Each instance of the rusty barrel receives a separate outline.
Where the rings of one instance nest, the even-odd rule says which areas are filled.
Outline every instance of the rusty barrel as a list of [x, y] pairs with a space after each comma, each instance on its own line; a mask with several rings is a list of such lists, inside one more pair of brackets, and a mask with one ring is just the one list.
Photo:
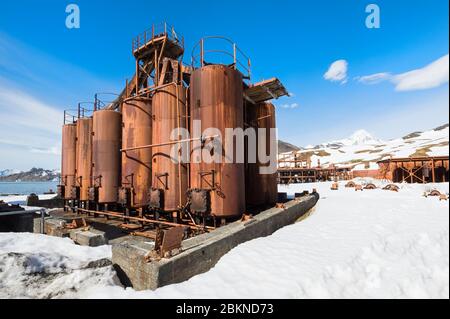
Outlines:
[[[162, 198], [163, 202], [161, 208], [166, 211], [174, 211], [179, 209], [186, 204], [186, 194], [188, 187], [188, 163], [181, 161], [180, 152], [181, 144], [173, 144], [154, 147], [152, 161], [153, 172], [152, 185], [154, 189], [161, 190], [163, 194]], [[153, 97], [153, 133], [152, 144], [161, 144], [186, 138], [178, 128], [182, 130], [186, 129], [187, 121], [186, 89], [181, 85], [170, 84], [159, 89], [157, 89]]]
[[[131, 207], [142, 207], [148, 203], [148, 194], [151, 187], [151, 172], [152, 148], [139, 149], [122, 152], [122, 188], [129, 188], [132, 195]], [[152, 102], [150, 98], [144, 97], [137, 97], [125, 101], [122, 106], [123, 125], [122, 132], [122, 149], [148, 145], [152, 144]]]
[[[276, 203], [278, 194], [277, 185], [276, 156], [277, 158], [276, 139], [276, 135], [270, 130], [276, 128], [275, 111], [273, 104], [265, 103], [253, 104], [246, 102], [246, 124], [251, 128], [256, 130], [256, 143], [248, 142], [246, 149], [247, 154], [246, 173], [246, 196], [247, 206], [254, 207], [254, 206], [271, 205]], [[274, 162], [275, 168], [274, 172], [263, 172], [260, 170], [269, 165], [267, 162], [270, 157]], [[262, 150], [267, 157], [266, 159], [259, 158], [259, 152]], [[253, 153], [253, 156], [247, 153], [249, 152]]]
[[76, 165], [76, 171], [77, 185], [80, 189], [79, 196], [80, 201], [89, 201], [89, 188], [91, 187], [92, 173], [92, 142], [93, 122], [93, 118], [80, 118], [77, 122], [77, 133], [76, 152], [77, 156]]
[[111, 110], [100, 110], [93, 113], [93, 186], [98, 188], [98, 203], [113, 203], [117, 202], [118, 194], [118, 190], [120, 182], [120, 172], [121, 168], [120, 163], [121, 131], [121, 113]]
[[[209, 65], [195, 70], [191, 77], [190, 100], [191, 120], [191, 135], [201, 134], [208, 135], [218, 130], [222, 136], [222, 145], [226, 144], [225, 128], [243, 128], [243, 81], [241, 73], [229, 67], [222, 65]], [[191, 188], [211, 189], [211, 211], [212, 215], [220, 218], [235, 217], [241, 216], [245, 210], [245, 180], [244, 163], [226, 163], [225, 155], [222, 147], [218, 152], [211, 150], [209, 152], [211, 156], [219, 156], [222, 162], [207, 163], [197, 151], [198, 147], [194, 146], [191, 162], [190, 176]], [[196, 123], [199, 119], [201, 121], [199, 129], [196, 129]], [[204, 131], [213, 127], [215, 130]], [[240, 152], [245, 151], [241, 148]]]
[[61, 183], [64, 187], [64, 193], [63, 195], [64, 199], [74, 199], [72, 189], [76, 183], [76, 148], [77, 128], [77, 124], [67, 124], [63, 125], [62, 132], [62, 156], [61, 179]]

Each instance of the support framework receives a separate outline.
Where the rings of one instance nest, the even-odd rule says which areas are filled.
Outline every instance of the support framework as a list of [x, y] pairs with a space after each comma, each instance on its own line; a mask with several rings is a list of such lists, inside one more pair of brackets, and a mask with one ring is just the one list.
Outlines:
[[380, 168], [380, 173], [383, 179], [392, 180], [390, 181], [400, 183], [405, 182], [410, 183], [449, 182], [449, 156], [437, 156], [435, 157], [419, 157], [397, 158], [391, 158], [377, 162]]

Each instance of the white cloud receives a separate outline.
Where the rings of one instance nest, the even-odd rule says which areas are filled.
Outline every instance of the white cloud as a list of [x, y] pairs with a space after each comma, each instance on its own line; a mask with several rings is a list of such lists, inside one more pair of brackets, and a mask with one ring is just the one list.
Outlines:
[[392, 76], [391, 74], [387, 72], [382, 72], [384, 73], [378, 73], [370, 75], [358, 77], [355, 78], [358, 82], [371, 85], [373, 84], [377, 84], [384, 81], [388, 80], [392, 78]]
[[4, 33], [0, 31], [0, 155], [0, 168], [14, 168], [26, 170], [32, 167], [54, 168], [60, 166], [61, 128], [63, 121], [63, 108], [73, 108], [78, 101], [88, 101], [92, 99], [95, 92], [104, 91], [110, 92], [119, 91], [122, 82], [115, 84], [98, 77], [78, 66], [65, 62], [18, 41]]
[[33, 153], [46, 154], [56, 155], [60, 155], [61, 153], [60, 147], [54, 146], [55, 147], [45, 148], [31, 148], [31, 150], [29, 150]]
[[443, 84], [448, 83], [449, 79], [449, 56], [448, 54], [438, 59], [425, 67], [418, 69], [414, 70], [401, 74], [395, 76], [392, 81], [396, 84], [396, 91], [404, 91], [421, 90], [433, 88], [437, 87]]
[[345, 60], [337, 60], [331, 64], [328, 70], [324, 75], [324, 79], [334, 82], [341, 82], [341, 84], [345, 84], [347, 81], [348, 62]]
[[284, 104], [280, 105], [281, 108], [288, 109], [294, 109], [299, 107], [299, 104], [297, 103], [292, 103], [290, 104]]
[[359, 82], [365, 84], [376, 84], [385, 81], [391, 81], [395, 86], [396, 91], [406, 91], [423, 90], [437, 87], [449, 82], [449, 55], [447, 54], [428, 65], [422, 68], [400, 74], [394, 75], [388, 72], [377, 73], [375, 74], [358, 77], [354, 78]]

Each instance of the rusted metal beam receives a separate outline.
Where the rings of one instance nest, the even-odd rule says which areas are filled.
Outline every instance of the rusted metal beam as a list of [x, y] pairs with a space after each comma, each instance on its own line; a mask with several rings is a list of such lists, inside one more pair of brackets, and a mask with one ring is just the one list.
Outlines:
[[214, 227], [206, 226], [197, 226], [181, 224], [170, 222], [155, 220], [153, 220], [141, 217], [127, 216], [119, 213], [107, 211], [100, 211], [90, 210], [74, 207], [75, 211], [90, 213], [94, 214], [107, 216], [114, 217], [127, 220], [140, 222], [154, 224], [177, 227], [178, 226], [185, 226], [193, 229], [204, 230], [211, 230], [215, 229]]

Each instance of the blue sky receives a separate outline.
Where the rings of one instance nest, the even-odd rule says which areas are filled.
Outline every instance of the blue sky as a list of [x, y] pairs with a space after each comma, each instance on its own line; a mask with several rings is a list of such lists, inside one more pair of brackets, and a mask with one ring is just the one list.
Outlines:
[[[50, 0], [44, 1], [3, 2], [0, 15], [0, 132], [0, 168], [59, 167], [60, 129], [63, 109], [75, 106], [77, 102], [91, 100], [95, 92], [118, 92], [134, 71], [131, 43], [132, 38], [155, 23], [166, 21], [171, 24], [185, 37], [186, 47], [185, 62], [189, 62], [193, 45], [204, 35], [222, 35], [232, 38], [251, 59], [254, 82], [275, 76], [281, 79], [293, 97], [276, 100], [279, 138], [300, 145], [315, 144], [348, 136], [355, 130], [363, 128], [379, 138], [386, 139], [397, 137], [412, 131], [429, 129], [448, 121], [448, 0], [415, 1], [385, 0], [249, 1], [171, 1], [162, 1]], [[81, 12], [81, 28], [69, 30], [65, 27], [66, 6], [71, 3], [79, 5]], [[380, 7], [381, 29], [369, 29], [365, 27], [366, 5], [374, 3]], [[333, 62], [345, 60], [330, 70], [328, 80], [324, 77]], [[337, 81], [335, 70], [345, 78]]]

